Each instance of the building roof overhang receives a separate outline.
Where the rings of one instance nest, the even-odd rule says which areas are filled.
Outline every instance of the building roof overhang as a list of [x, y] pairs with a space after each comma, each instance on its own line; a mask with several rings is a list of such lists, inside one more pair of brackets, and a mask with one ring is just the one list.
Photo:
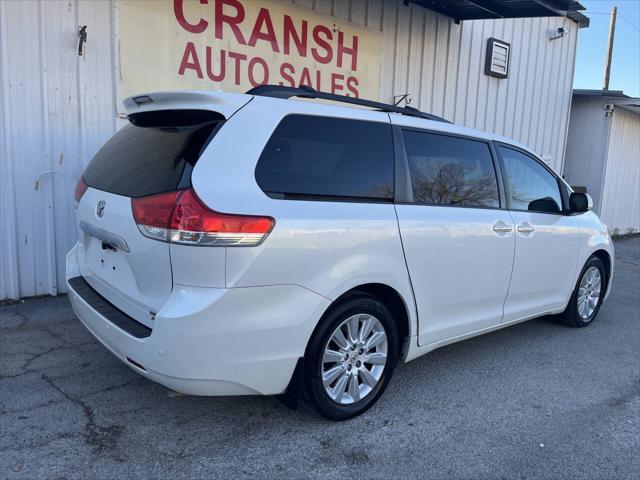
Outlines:
[[640, 98], [627, 96], [623, 91], [615, 90], [576, 89], [575, 89], [573, 91], [573, 96], [594, 97], [602, 97], [606, 102], [618, 107], [636, 114], [640, 115]]
[[586, 9], [576, 0], [404, 0], [405, 4], [412, 3], [437, 12], [452, 18], [457, 22], [464, 20], [511, 18], [561, 16], [574, 20], [581, 28], [589, 26], [589, 18], [579, 11]]

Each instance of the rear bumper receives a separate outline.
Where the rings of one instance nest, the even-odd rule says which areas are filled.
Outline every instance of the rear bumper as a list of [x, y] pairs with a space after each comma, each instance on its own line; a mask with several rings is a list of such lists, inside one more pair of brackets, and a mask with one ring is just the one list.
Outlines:
[[331, 301], [300, 286], [284, 285], [223, 289], [175, 285], [167, 302], [157, 313], [150, 336], [139, 339], [119, 327], [96, 309], [68, 281], [80, 275], [74, 247], [67, 255], [67, 285], [73, 310], [84, 325], [103, 345], [128, 366], [143, 375], [175, 391], [195, 395], [227, 395], [278, 394], [284, 392], [292, 375], [298, 358], [302, 357], [308, 340], [319, 318]]

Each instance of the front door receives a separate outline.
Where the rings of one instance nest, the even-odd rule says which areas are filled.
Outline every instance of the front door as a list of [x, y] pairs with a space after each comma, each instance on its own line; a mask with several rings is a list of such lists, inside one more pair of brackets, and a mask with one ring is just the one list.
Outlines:
[[483, 141], [403, 128], [403, 138], [409, 165], [413, 201], [406, 204], [396, 204], [396, 210], [408, 268], [417, 304], [419, 321], [419, 344], [424, 345], [497, 325], [501, 322], [512, 268], [515, 238], [511, 217], [506, 210], [501, 210], [497, 178], [489, 144]]
[[556, 310], [564, 306], [573, 291], [579, 248], [579, 230], [576, 218], [562, 213], [561, 181], [539, 161], [523, 151], [501, 145], [498, 146], [505, 178], [507, 201], [516, 229], [514, 268], [504, 311], [504, 322], [525, 318]]

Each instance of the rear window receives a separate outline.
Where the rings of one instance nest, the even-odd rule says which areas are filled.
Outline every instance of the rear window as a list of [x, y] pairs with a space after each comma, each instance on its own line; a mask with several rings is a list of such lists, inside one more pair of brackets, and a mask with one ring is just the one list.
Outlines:
[[193, 167], [212, 137], [217, 125], [221, 123], [223, 117], [215, 112], [196, 110], [176, 110], [174, 111], [159, 111], [134, 114], [129, 117], [130, 123], [113, 136], [98, 152], [88, 166], [83, 175], [85, 181], [89, 186], [113, 193], [130, 197], [141, 197], [191, 186], [190, 178]]
[[305, 199], [331, 199], [336, 197], [346, 199], [378, 201], [392, 201], [394, 191], [394, 163], [391, 125], [386, 123], [301, 115], [289, 115], [283, 119], [272, 135], [260, 157], [255, 172], [257, 183], [264, 192], [275, 198]]

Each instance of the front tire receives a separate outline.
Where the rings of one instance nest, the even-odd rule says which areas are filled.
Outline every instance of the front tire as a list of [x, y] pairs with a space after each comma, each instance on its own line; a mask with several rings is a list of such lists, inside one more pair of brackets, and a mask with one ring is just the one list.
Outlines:
[[397, 330], [391, 314], [384, 304], [371, 295], [362, 293], [347, 298], [327, 312], [310, 340], [305, 357], [305, 389], [310, 401], [319, 413], [330, 420], [345, 420], [363, 413], [377, 401], [387, 387], [397, 364], [399, 343]]
[[605, 269], [603, 263], [599, 258], [592, 256], [586, 263], [581, 272], [576, 286], [566, 310], [563, 314], [563, 319], [566, 324], [575, 327], [584, 327], [590, 325], [595, 318], [602, 303], [605, 292], [606, 284]]

